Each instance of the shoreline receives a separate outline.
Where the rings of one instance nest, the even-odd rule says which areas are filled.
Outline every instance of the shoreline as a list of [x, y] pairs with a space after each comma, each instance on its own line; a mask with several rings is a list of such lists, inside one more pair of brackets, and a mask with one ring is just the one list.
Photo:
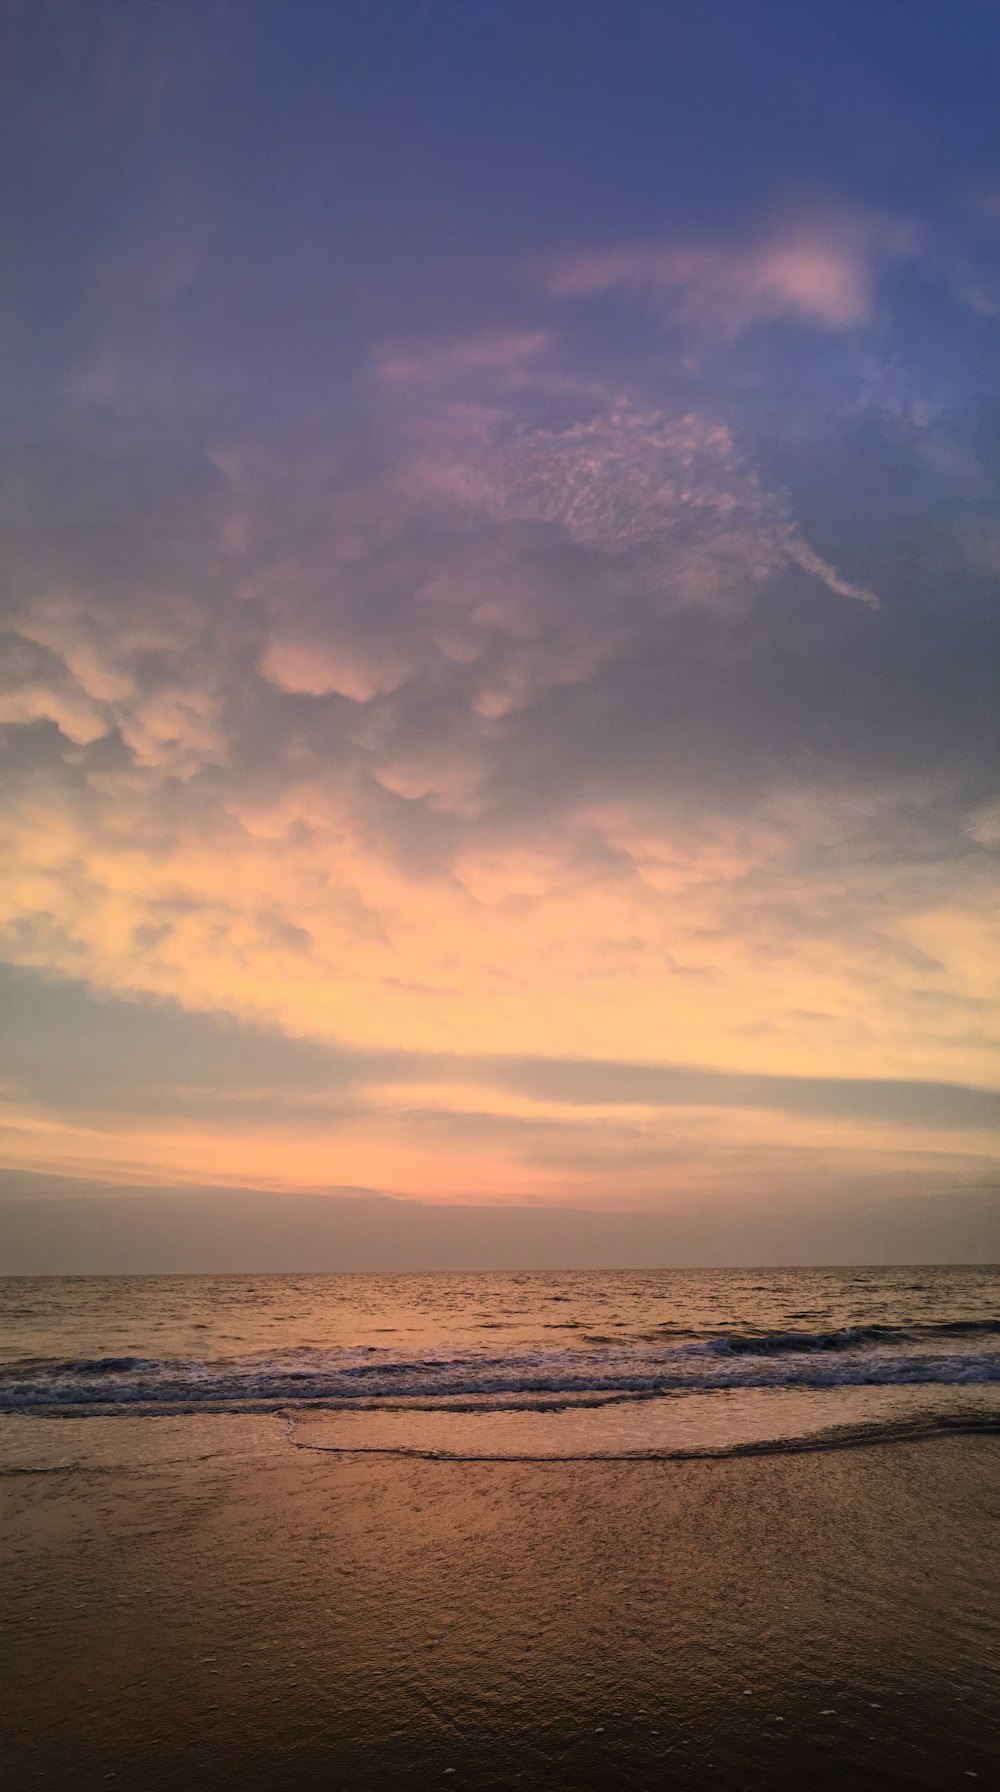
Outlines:
[[[712, 1460], [480, 1463], [337, 1455], [274, 1447], [271, 1425], [253, 1418], [225, 1454], [210, 1453], [211, 1425], [185, 1419], [116, 1427], [115, 1460], [4, 1482], [8, 1761], [19, 1788], [98, 1788], [111, 1778], [155, 1792], [189, 1782], [204, 1792], [310, 1792], [337, 1782], [365, 1792], [438, 1785], [450, 1767], [455, 1785], [585, 1789], [614, 1785], [746, 1786], [957, 1787], [1000, 1766], [1000, 1569], [994, 1544], [1000, 1511], [1000, 1439], [984, 1436]], [[192, 1454], [170, 1457], [185, 1429]]]

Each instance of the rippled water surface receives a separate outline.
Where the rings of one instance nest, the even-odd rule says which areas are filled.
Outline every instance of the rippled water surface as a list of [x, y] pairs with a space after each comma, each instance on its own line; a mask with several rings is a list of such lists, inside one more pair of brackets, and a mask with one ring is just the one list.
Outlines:
[[605, 1792], [608, 1787], [728, 1792], [942, 1792], [996, 1783], [1000, 1749], [999, 1523], [1000, 1280], [985, 1268], [720, 1273], [259, 1277], [0, 1282], [0, 1595], [4, 1624], [5, 1769], [17, 1792], [101, 1792], [107, 1783], [154, 1792], [317, 1792], [460, 1786], [541, 1792]]
[[1000, 1415], [1000, 1276], [996, 1269], [952, 1268], [548, 1274], [279, 1276], [7, 1280], [0, 1285], [0, 1410], [19, 1415], [105, 1418], [129, 1414], [270, 1412], [284, 1419], [289, 1442], [305, 1448], [494, 1457], [667, 1455], [925, 1434], [933, 1430], [989, 1429]]

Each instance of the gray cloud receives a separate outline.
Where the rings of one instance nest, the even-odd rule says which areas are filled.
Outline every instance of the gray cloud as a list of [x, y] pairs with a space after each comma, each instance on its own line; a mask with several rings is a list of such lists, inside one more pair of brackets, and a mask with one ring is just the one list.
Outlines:
[[[758, 1111], [936, 1130], [1000, 1130], [1000, 1093], [990, 1089], [911, 1079], [792, 1076], [727, 1072], [700, 1066], [439, 1052], [368, 1051], [294, 1038], [220, 1017], [185, 1012], [172, 1004], [133, 1003], [95, 997], [80, 986], [0, 966], [0, 993], [9, 1025], [0, 1054], [0, 1080], [31, 1103], [68, 1114], [229, 1119], [245, 1110], [248, 1123], [312, 1117], [329, 1126], [371, 1111], [363, 1096], [395, 1085], [462, 1084], [572, 1107], [637, 1107]], [[383, 1113], [385, 1124], [431, 1124], [458, 1136], [484, 1126], [539, 1131], [543, 1118], [410, 1107], [394, 1118]]]
[[[840, 779], [934, 775], [951, 783], [938, 812], [988, 802], [1000, 779], [992, 664], [1000, 646], [974, 539], [940, 532], [909, 560], [870, 510], [847, 578], [801, 532], [781, 491], [767, 488], [721, 425], [626, 407], [555, 428], [494, 407], [487, 429], [430, 396], [420, 439], [390, 437], [380, 472], [319, 447], [282, 454], [186, 449], [172, 460], [120, 428], [110, 434], [111, 464], [88, 454], [37, 464], [30, 483], [53, 494], [31, 522], [18, 517], [10, 539], [6, 694], [0, 698], [7, 721], [60, 723], [86, 779], [108, 740], [118, 741], [134, 769], [151, 779], [226, 771], [217, 795], [237, 798], [291, 777], [334, 780], [363, 792], [373, 832], [408, 842], [416, 803], [425, 847], [448, 857], [457, 824], [473, 835], [560, 812], [597, 792], [730, 809], [788, 782], [831, 788]], [[956, 500], [919, 458], [925, 432], [912, 429], [905, 451], [915, 527], [928, 531], [927, 506], [948, 518]], [[829, 535], [829, 507], [809, 484], [808, 458], [795, 469], [798, 489]], [[57, 734], [37, 734], [39, 757], [65, 763]], [[88, 517], [83, 532], [51, 527], [55, 511]], [[871, 584], [884, 600], [877, 615], [850, 599]]]
[[800, 1213], [721, 1207], [711, 1214], [608, 1214], [569, 1209], [438, 1206], [352, 1191], [326, 1196], [273, 1195], [255, 1189], [172, 1192], [144, 1189], [124, 1193], [42, 1177], [4, 1178], [0, 1172], [0, 1255], [10, 1274], [121, 1273], [206, 1273], [282, 1271], [534, 1270], [791, 1265], [802, 1263], [994, 1263], [1000, 1244], [995, 1190], [966, 1190], [942, 1196], [913, 1195], [873, 1204], [870, 1199], [821, 1199], [812, 1206], [806, 1246]]

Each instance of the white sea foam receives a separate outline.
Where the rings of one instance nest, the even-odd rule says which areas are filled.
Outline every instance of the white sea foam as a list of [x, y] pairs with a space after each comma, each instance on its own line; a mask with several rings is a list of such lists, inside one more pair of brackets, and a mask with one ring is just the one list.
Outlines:
[[546, 1400], [551, 1406], [736, 1389], [825, 1389], [855, 1387], [957, 1387], [1000, 1383], [1000, 1350], [966, 1350], [910, 1345], [865, 1342], [864, 1332], [834, 1334], [779, 1334], [726, 1336], [669, 1346], [610, 1344], [574, 1348], [410, 1354], [368, 1346], [356, 1349], [294, 1351], [207, 1360], [158, 1359], [133, 1356], [69, 1359], [23, 1359], [0, 1370], [0, 1410], [81, 1412], [138, 1406], [156, 1409], [244, 1410], [277, 1405], [351, 1406], [396, 1401], [467, 1401], [505, 1409]]
[[88, 1457], [109, 1449], [123, 1418], [155, 1417], [157, 1435], [213, 1430], [212, 1450], [228, 1451], [243, 1431], [235, 1415], [269, 1415], [268, 1433], [285, 1440], [284, 1416], [293, 1420], [294, 1441], [314, 1447], [475, 1458], [710, 1455], [736, 1450], [820, 1448], [993, 1428], [1000, 1414], [1000, 1275], [988, 1268], [708, 1271], [665, 1271], [548, 1275], [266, 1276], [0, 1281], [0, 1411], [20, 1439], [16, 1457], [34, 1463], [48, 1431]]

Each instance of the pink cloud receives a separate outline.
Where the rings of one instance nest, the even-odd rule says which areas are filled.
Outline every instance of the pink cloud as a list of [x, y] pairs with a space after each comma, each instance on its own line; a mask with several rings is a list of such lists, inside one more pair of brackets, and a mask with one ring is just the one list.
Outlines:
[[841, 215], [789, 224], [756, 243], [640, 244], [582, 252], [559, 262], [549, 270], [545, 284], [552, 297], [581, 297], [619, 289], [631, 289], [671, 300], [682, 320], [736, 332], [754, 323], [788, 315], [803, 318], [828, 329], [840, 330], [864, 323], [871, 314], [879, 270], [885, 261], [906, 259], [917, 251], [914, 230], [899, 220]]
[[543, 330], [525, 331], [494, 331], [448, 344], [405, 347], [384, 346], [375, 356], [376, 371], [381, 379], [398, 384], [434, 382], [456, 376], [483, 373], [502, 376], [516, 374], [528, 364], [536, 361], [550, 343], [550, 332]]
[[344, 630], [337, 630], [336, 618], [324, 627], [283, 624], [262, 653], [258, 667], [263, 677], [287, 693], [316, 696], [339, 695], [363, 704], [394, 691], [413, 673], [413, 665], [405, 650], [395, 650], [384, 642], [369, 642]]

